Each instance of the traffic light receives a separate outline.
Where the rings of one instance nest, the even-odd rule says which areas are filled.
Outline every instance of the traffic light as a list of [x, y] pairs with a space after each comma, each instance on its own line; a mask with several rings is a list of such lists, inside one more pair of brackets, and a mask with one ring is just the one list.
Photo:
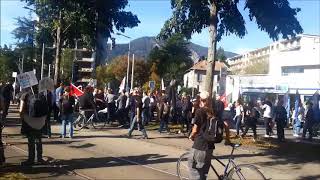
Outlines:
[[111, 42], [110, 50], [113, 50], [114, 49], [116, 45], [115, 40], [115, 38], [111, 38], [112, 44]]

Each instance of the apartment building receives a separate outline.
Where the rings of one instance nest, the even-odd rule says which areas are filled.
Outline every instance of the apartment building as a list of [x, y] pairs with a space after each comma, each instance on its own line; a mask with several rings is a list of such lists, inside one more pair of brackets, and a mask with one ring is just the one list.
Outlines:
[[[230, 71], [238, 73], [227, 77], [227, 89], [228, 93], [239, 94], [239, 92], [246, 93], [266, 93], [283, 94], [287, 92], [294, 94], [297, 92], [303, 96], [309, 96], [313, 94], [318, 90], [320, 90], [320, 35], [309, 35], [303, 34], [291, 39], [277, 41], [265, 47], [254, 50], [231, 58], [227, 60], [230, 65]], [[266, 62], [268, 71], [264, 74], [247, 74], [243, 71], [246, 67], [262, 61]]]

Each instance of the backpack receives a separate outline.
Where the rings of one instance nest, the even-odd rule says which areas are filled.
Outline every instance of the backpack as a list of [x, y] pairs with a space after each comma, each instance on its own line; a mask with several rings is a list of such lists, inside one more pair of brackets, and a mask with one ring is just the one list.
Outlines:
[[221, 143], [223, 139], [223, 133], [224, 125], [223, 121], [217, 118], [213, 117], [208, 120], [207, 120], [205, 128], [203, 133], [203, 137], [206, 141], [216, 143]]
[[45, 95], [43, 94], [37, 94], [35, 95], [30, 95], [28, 98], [28, 113], [30, 117], [40, 117], [44, 116], [48, 114], [48, 108], [49, 104], [48, 103]]
[[254, 107], [253, 109], [254, 113], [254, 117], [257, 121], [261, 116], [261, 115], [257, 108]]
[[70, 109], [71, 107], [72, 109], [72, 106], [69, 101], [69, 98], [65, 97], [62, 98], [62, 104], [61, 102], [62, 108], [62, 110], [65, 111]]

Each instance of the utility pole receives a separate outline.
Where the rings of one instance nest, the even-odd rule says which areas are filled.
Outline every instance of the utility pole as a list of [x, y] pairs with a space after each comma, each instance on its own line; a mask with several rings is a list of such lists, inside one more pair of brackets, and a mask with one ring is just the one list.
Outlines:
[[134, 57], [134, 53], [133, 56], [132, 65], [132, 69], [131, 82], [131, 89], [135, 88], [133, 87], [134, 73], [134, 64], [135, 60]]
[[42, 47], [42, 56], [41, 69], [41, 79], [43, 79], [44, 67], [44, 55], [45, 45], [43, 42]]
[[22, 66], [21, 70], [22, 68], [22, 71], [21, 73], [25, 72], [24, 71], [24, 55], [23, 53], [22, 62], [21, 68]]
[[129, 42], [129, 48], [128, 53], [127, 64], [127, 68], [126, 83], [126, 89], [128, 92], [129, 88], [129, 77], [130, 63], [130, 40]]
[[51, 73], [51, 64], [49, 64], [48, 76], [50, 79]]

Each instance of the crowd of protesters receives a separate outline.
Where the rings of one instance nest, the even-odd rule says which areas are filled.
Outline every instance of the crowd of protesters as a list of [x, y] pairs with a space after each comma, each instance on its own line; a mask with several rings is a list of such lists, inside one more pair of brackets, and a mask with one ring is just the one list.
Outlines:
[[[95, 112], [99, 112], [99, 116], [96, 120], [106, 120], [108, 124], [116, 123], [119, 128], [124, 128], [128, 129], [128, 139], [132, 136], [133, 130], [138, 129], [142, 134], [143, 138], [148, 138], [147, 132], [145, 127], [154, 121], [159, 123], [158, 133], [172, 133], [171, 124], [176, 125], [173, 127], [179, 129], [178, 133], [183, 133], [188, 137], [192, 132], [192, 127], [194, 126], [196, 113], [200, 108], [201, 100], [200, 94], [192, 97], [186, 93], [179, 94], [173, 89], [149, 91], [144, 91], [140, 88], [134, 88], [128, 92], [121, 90], [118, 94], [109, 88], [102, 89], [89, 86], [76, 88], [77, 91], [82, 90], [81, 94], [75, 93], [75, 86], [70, 86], [62, 83], [53, 90], [48, 90], [44, 93], [47, 107], [44, 114], [33, 117], [30, 113], [30, 99], [33, 92], [27, 89], [23, 90], [20, 94], [20, 114], [22, 125], [22, 133], [28, 137], [29, 156], [28, 160], [22, 163], [26, 165], [32, 164], [35, 158], [35, 148], [37, 151], [37, 156], [38, 162], [42, 162], [42, 145], [41, 138], [45, 136], [51, 139], [51, 113], [55, 122], [61, 123], [61, 138], [73, 138], [73, 132], [75, 111], [84, 113], [84, 116], [89, 117]], [[310, 100], [305, 103], [299, 102], [297, 107], [291, 112], [292, 116], [288, 119], [289, 115], [284, 105], [284, 101], [279, 99], [276, 103], [272, 103], [267, 99], [260, 103], [252, 101], [245, 103], [240, 99], [231, 104], [227, 104], [220, 99], [220, 96], [216, 95], [216, 98], [210, 104], [215, 113], [215, 117], [224, 121], [224, 129], [226, 134], [225, 141], [226, 145], [230, 143], [230, 128], [235, 127], [236, 136], [240, 138], [245, 137], [250, 129], [253, 131], [253, 141], [257, 140], [257, 126], [260, 122], [264, 122], [265, 130], [265, 137], [273, 137], [274, 124], [276, 127], [277, 137], [280, 142], [285, 140], [284, 130], [290, 121], [293, 126], [293, 133], [296, 137], [300, 136], [312, 141], [313, 133], [313, 128], [316, 124], [316, 117], [312, 107], [313, 105]], [[2, 111], [0, 124], [2, 128], [7, 115], [10, 102], [14, 97], [13, 92], [12, 83], [8, 83], [1, 85], [0, 108]], [[34, 126], [33, 121], [39, 123]], [[0, 160], [3, 159], [0, 151]], [[69, 129], [68, 136], [66, 130]]]

